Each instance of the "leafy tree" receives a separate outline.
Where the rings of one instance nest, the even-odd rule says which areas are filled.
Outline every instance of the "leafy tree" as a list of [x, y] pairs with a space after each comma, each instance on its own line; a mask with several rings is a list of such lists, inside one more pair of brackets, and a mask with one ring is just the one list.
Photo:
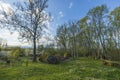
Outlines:
[[77, 23], [75, 22], [69, 22], [69, 26], [68, 30], [70, 31], [68, 31], [69, 35], [68, 33], [69, 37], [69, 43], [70, 49], [72, 53], [73, 58], [78, 57], [78, 50], [77, 49], [78, 45], [77, 47], [78, 41], [78, 37], [77, 36], [79, 33], [79, 27]]
[[92, 50], [94, 43], [93, 45], [92, 34], [92, 30], [88, 22], [88, 20], [89, 20], [87, 16], [84, 17], [78, 21], [79, 26], [80, 30], [78, 36], [77, 36], [79, 39], [79, 45], [80, 49], [78, 50], [86, 51], [86, 55], [85, 53], [83, 54], [84, 56], [88, 55], [89, 56], [91, 52], [91, 48]]
[[119, 36], [120, 32], [120, 7], [118, 7], [116, 8], [110, 12], [109, 21], [109, 25], [110, 25], [108, 34], [109, 36], [108, 40], [108, 44], [109, 52], [112, 54], [110, 54], [113, 58], [115, 60], [120, 60], [119, 58], [120, 56], [120, 34]]
[[[93, 34], [95, 42], [97, 43], [96, 48], [98, 52], [97, 53], [97, 57], [101, 57], [101, 59], [103, 55], [104, 57], [106, 53], [107, 54], [106, 48], [105, 45], [105, 30], [106, 32], [105, 27], [106, 27], [105, 22], [107, 16], [108, 10], [107, 6], [105, 5], [100, 5], [102, 6], [98, 6], [90, 10], [89, 11], [87, 14], [90, 21], [91, 26], [93, 29]], [[102, 50], [102, 54], [100, 54], [100, 48]]]
[[75, 59], [78, 55], [78, 53], [81, 53], [80, 56], [91, 56], [95, 58], [96, 59], [101, 59], [99, 58], [105, 59], [120, 60], [120, 34], [120, 7], [118, 7], [111, 11], [109, 15], [108, 13], [108, 9], [106, 5], [100, 5], [102, 6], [97, 6], [92, 9], [89, 10], [86, 16], [81, 19], [76, 23], [77, 22], [71, 22], [65, 25], [64, 24], [58, 28], [57, 33], [58, 42], [63, 45], [62, 46], [61, 49], [64, 48], [68, 50], [69, 50], [70, 53], [72, 53], [72, 55]]
[[58, 43], [59, 45], [60, 43], [61, 48], [64, 48], [65, 53], [67, 51], [68, 43], [68, 31], [67, 24], [62, 24], [64, 25], [59, 26], [57, 30], [57, 35], [56, 36]]

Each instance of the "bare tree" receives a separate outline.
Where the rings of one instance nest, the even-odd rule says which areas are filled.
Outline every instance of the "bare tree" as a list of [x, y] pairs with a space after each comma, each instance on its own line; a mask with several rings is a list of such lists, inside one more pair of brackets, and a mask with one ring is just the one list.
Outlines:
[[6, 11], [5, 11], [1, 14], [4, 15], [4, 19], [1, 22], [5, 24], [7, 27], [8, 28], [11, 30], [16, 30], [18, 31], [20, 35], [20, 39], [34, 43], [33, 44], [33, 53], [34, 55], [33, 60], [35, 63], [36, 59], [36, 46], [37, 40], [39, 40], [43, 32], [42, 32], [45, 27], [46, 29], [46, 25], [45, 24], [48, 19], [49, 19], [48, 14], [46, 14], [45, 10], [48, 6], [47, 4], [48, 0], [27, 0], [24, 2], [19, 2], [15, 3], [15, 8], [13, 9], [11, 14], [6, 13]]

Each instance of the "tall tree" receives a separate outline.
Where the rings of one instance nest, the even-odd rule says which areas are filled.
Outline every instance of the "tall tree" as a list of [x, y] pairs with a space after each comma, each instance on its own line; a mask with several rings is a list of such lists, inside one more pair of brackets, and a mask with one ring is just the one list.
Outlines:
[[[110, 46], [110, 51], [113, 51], [113, 49], [115, 53], [115, 50], [117, 54], [113, 54], [112, 52], [112, 55], [117, 55], [113, 57], [115, 58], [114, 59], [118, 60], [117, 59], [120, 60], [120, 59], [117, 58], [116, 56], [120, 57], [120, 34], [119, 36], [120, 32], [120, 7], [115, 8], [113, 11], [110, 12], [110, 17], [109, 18], [111, 27], [110, 28], [109, 34], [110, 38], [109, 40], [110, 44], [109, 42]], [[111, 29], [112, 29], [112, 30], [111, 31]]]
[[77, 35], [79, 34], [79, 27], [77, 23], [78, 22], [69, 22], [69, 29], [68, 27], [69, 32], [68, 30], [69, 36], [69, 44], [71, 45], [69, 45], [71, 48], [71, 50], [73, 58], [79, 57], [78, 56], [78, 52], [77, 47], [78, 39]]
[[88, 53], [83, 55], [89, 55], [90, 53], [90, 49], [92, 49], [93, 44], [92, 35], [92, 31], [90, 26], [88, 22], [88, 17], [86, 16], [84, 17], [78, 21], [80, 29], [79, 36], [78, 35], [79, 39], [79, 47], [81, 47], [85, 49], [83, 50], [88, 49], [85, 51]]
[[[104, 44], [105, 44], [105, 34], [104, 36], [105, 30], [105, 26], [106, 28], [105, 22], [107, 15], [106, 15], [108, 12], [107, 6], [105, 5], [100, 5], [102, 6], [98, 6], [90, 10], [89, 11], [87, 14], [89, 18], [90, 22], [91, 25], [94, 31], [93, 34], [95, 41], [97, 44], [96, 48], [98, 49], [97, 52], [97, 57], [101, 57], [101, 59], [103, 55], [104, 57], [106, 53], [107, 53], [106, 48]], [[102, 53], [104, 53], [104, 54], [100, 54], [100, 52], [102, 49]]]
[[67, 24], [62, 24], [64, 25], [59, 26], [57, 30], [57, 34], [56, 37], [58, 42], [61, 46], [61, 48], [64, 48], [65, 52], [67, 51], [68, 43], [68, 31]]
[[35, 63], [36, 59], [36, 47], [37, 39], [38, 41], [40, 37], [41, 37], [43, 29], [46, 27], [45, 23], [49, 18], [45, 11], [45, 10], [48, 6], [47, 4], [48, 0], [27, 0], [23, 3], [24, 2], [19, 2], [15, 3], [15, 7], [16, 6], [14, 9], [16, 9], [11, 11], [13, 12], [8, 14], [6, 11], [3, 12], [4, 18], [1, 22], [6, 24], [9, 29], [17, 30], [19, 32], [20, 36], [20, 37], [22, 40], [26, 40], [32, 42], [33, 44], [33, 53], [34, 55], [33, 60]]

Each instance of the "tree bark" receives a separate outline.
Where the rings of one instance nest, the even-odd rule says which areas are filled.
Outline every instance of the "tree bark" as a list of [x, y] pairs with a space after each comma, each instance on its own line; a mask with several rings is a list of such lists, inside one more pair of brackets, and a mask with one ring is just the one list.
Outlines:
[[33, 62], [36, 62], [37, 61], [36, 52], [36, 38], [34, 36], [33, 43], [33, 55], [34, 53], [33, 58]]

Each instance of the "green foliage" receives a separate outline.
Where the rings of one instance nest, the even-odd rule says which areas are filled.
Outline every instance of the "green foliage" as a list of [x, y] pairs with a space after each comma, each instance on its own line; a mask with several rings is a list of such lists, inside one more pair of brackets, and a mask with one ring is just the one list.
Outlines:
[[15, 50], [13, 53], [14, 58], [15, 57], [19, 57], [20, 53], [20, 51], [19, 50]]
[[39, 45], [37, 49], [38, 52], [42, 52], [40, 51], [44, 50], [44, 46], [43, 45]]
[[57, 32], [56, 39], [57, 39], [60, 46], [62, 48], [66, 49], [67, 47], [67, 42], [69, 37], [68, 32], [68, 27], [67, 26], [69, 25], [66, 24], [64, 24], [62, 25], [57, 28]]
[[57, 54], [57, 50], [53, 48], [46, 48], [45, 51], [45, 53], [52, 55], [53, 55]]
[[25, 49], [21, 49], [23, 48], [15, 47], [17, 48], [13, 48], [8, 55], [10, 58], [16, 58], [25, 56]]
[[109, 59], [116, 61], [120, 61], [120, 52], [119, 54], [120, 50], [120, 49], [107, 49], [109, 50], [107, 55]]
[[58, 44], [59, 50], [58, 52], [62, 54], [63, 56], [65, 52], [70, 53], [71, 53], [73, 57], [83, 56], [88, 57], [88, 56], [93, 57], [96, 59], [108, 59], [120, 61], [120, 35], [119, 37], [120, 31], [120, 7], [115, 8], [115, 9], [110, 12], [109, 11], [107, 6], [103, 4], [104, 5], [97, 6], [89, 10], [85, 16], [78, 21], [76, 22], [68, 22], [66, 25], [66, 23], [58, 27], [57, 31], [57, 35], [56, 36]]
[[57, 55], [63, 56], [65, 55], [63, 54], [67, 52], [62, 48], [60, 49], [56, 49], [56, 53], [58, 54], [55, 55], [59, 54]]
[[17, 58], [19, 55], [19, 50], [13, 50], [12, 52], [11, 50], [8, 56], [11, 58]]
[[[0, 67], [0, 80], [120, 80], [120, 75], [119, 77], [120, 71], [120, 69], [115, 67], [107, 66], [103, 65], [102, 62], [103, 61], [98, 60], [94, 60], [90, 58], [80, 58], [72, 61], [66, 62], [60, 63], [62, 64], [56, 65], [46, 64], [38, 62], [39, 63], [34, 63], [30, 62], [29, 64], [30, 65], [26, 67], [25, 65], [24, 65], [19, 66], [21, 65], [16, 66], [18, 65], [11, 67], [12, 66], [8, 67], [1, 68], [1, 64]], [[15, 64], [19, 64], [17, 63], [19, 62], [15, 63]]]

